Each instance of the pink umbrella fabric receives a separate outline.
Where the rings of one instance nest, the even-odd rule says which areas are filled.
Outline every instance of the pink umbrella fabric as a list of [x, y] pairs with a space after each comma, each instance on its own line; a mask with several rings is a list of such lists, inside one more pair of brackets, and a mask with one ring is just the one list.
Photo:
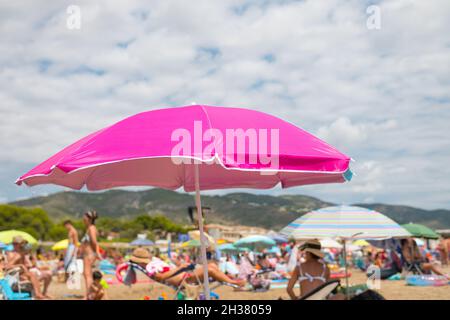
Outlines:
[[349, 167], [350, 158], [318, 138], [291, 124], [273, 116], [248, 109], [194, 105], [182, 107], [156, 110], [140, 113], [89, 135], [64, 149], [17, 179], [16, 183], [31, 186], [42, 184], [54, 184], [81, 190], [85, 185], [90, 191], [126, 186], [151, 186], [174, 190], [182, 187], [189, 192], [195, 190], [194, 160], [201, 164], [200, 175], [200, 190], [232, 188], [271, 188], [280, 183], [283, 188], [310, 184], [343, 182], [351, 178]]
[[[19, 178], [16, 183], [31, 186], [42, 184], [54, 184], [76, 189], [100, 190], [124, 186], [151, 186], [175, 190], [182, 187], [189, 192], [195, 190], [198, 222], [201, 237], [201, 258], [203, 265], [207, 266], [205, 238], [201, 214], [202, 210], [200, 190], [232, 188], [271, 188], [280, 183], [283, 188], [308, 184], [342, 182], [350, 179], [352, 175], [349, 169], [350, 158], [324, 142], [296, 126], [264, 113], [245, 109], [193, 105], [183, 107], [150, 111], [138, 114], [94, 133], [72, 144]], [[204, 267], [204, 286], [206, 298], [209, 299], [208, 269]]]

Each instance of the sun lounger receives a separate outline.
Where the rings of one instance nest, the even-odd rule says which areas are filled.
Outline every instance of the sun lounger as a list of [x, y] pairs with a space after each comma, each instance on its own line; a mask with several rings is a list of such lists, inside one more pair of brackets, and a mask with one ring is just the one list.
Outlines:
[[31, 300], [32, 298], [30, 293], [26, 292], [17, 292], [13, 291], [13, 289], [10, 283], [6, 277], [2, 279], [0, 279], [0, 286], [3, 298], [6, 300]]
[[299, 300], [326, 300], [329, 295], [340, 285], [340, 281], [338, 280], [331, 280], [319, 286], [305, 295], [301, 296]]

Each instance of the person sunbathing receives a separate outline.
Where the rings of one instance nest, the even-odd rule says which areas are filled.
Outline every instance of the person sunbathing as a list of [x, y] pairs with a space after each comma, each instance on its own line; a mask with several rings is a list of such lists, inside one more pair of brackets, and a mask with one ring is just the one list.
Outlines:
[[35, 273], [31, 272], [27, 266], [29, 262], [26, 257], [27, 251], [25, 248], [27, 241], [20, 236], [13, 237], [13, 251], [7, 253], [7, 262], [5, 266], [5, 270], [9, 270], [17, 268], [20, 268], [20, 279], [30, 281], [33, 289], [35, 299], [46, 299], [50, 298], [40, 291], [40, 282], [38, 277]]
[[[319, 241], [315, 240], [308, 240], [299, 248], [305, 255], [305, 262], [300, 262], [297, 268], [295, 268], [287, 286], [287, 292], [291, 298], [291, 299], [296, 300], [312, 291], [321, 285], [329, 281], [330, 277], [330, 271], [326, 264], [323, 262], [324, 254], [321, 250], [321, 245]], [[297, 296], [293, 289], [298, 279], [299, 282], [301, 295]], [[345, 297], [336, 295], [335, 299], [342, 299]]]
[[421, 254], [416, 242], [412, 237], [407, 239], [402, 239], [401, 244], [402, 250], [402, 254], [406, 264], [411, 265], [416, 265], [424, 272], [432, 272], [438, 275], [444, 276], [450, 279], [450, 275], [445, 275], [440, 269], [433, 264], [426, 261], [426, 260]]
[[[151, 256], [148, 250], [142, 248], [138, 248], [133, 251], [130, 261], [146, 269], [153, 279], [158, 282], [163, 282], [176, 287], [180, 286], [185, 281], [188, 283], [195, 283], [199, 281], [203, 281], [203, 266], [184, 263], [182, 263], [178, 266], [170, 266], [159, 259]], [[246, 281], [242, 280], [232, 279], [218, 269], [216, 265], [212, 264], [208, 264], [208, 275], [217, 281], [236, 285], [242, 287]]]

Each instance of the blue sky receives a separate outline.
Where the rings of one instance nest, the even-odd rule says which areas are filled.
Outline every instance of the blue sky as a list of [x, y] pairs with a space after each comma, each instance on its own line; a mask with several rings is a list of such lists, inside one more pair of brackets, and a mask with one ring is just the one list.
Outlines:
[[[432, 208], [450, 208], [450, 142], [448, 125], [450, 118], [450, 2], [446, 0], [413, 1], [409, 0], [367, 1], [354, 0], [274, 1], [195, 1], [195, 5], [188, 1], [76, 1], [81, 10], [81, 30], [69, 30], [66, 26], [67, 8], [73, 2], [57, 1], [36, 1], [4, 2], [0, 4], [0, 188], [0, 203], [63, 189], [43, 187], [16, 187], [13, 183], [16, 178], [66, 145], [96, 130], [135, 113], [156, 108], [189, 104], [193, 102], [214, 105], [246, 107], [270, 113], [290, 121], [326, 140], [357, 160], [351, 165], [357, 175], [351, 183], [265, 191], [272, 194], [297, 193], [313, 195], [335, 203], [382, 202]], [[367, 6], [377, 3], [381, 14], [381, 29], [369, 30], [366, 26]]]

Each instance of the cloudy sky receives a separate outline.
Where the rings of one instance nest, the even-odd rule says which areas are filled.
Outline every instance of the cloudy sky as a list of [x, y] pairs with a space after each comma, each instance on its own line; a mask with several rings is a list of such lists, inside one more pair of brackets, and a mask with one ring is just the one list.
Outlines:
[[[351, 166], [357, 175], [352, 182], [345, 184], [312, 186], [283, 190], [276, 189], [264, 192], [310, 194], [336, 203], [377, 202], [412, 205], [427, 208], [450, 208], [450, 0], [415, 1], [411, 0], [362, 1], [356, 0], [272, 1], [268, 0], [192, 1], [31, 1], [1, 1], [0, 10], [0, 202], [29, 197], [61, 189], [42, 187], [16, 187], [13, 183], [16, 178], [63, 147], [91, 132], [135, 113], [156, 108], [196, 103], [246, 107], [270, 113], [290, 121], [326, 140], [356, 160]], [[72, 4], [78, 5], [81, 11], [81, 29], [69, 29], [67, 7]], [[367, 28], [367, 21], [373, 12], [366, 9], [375, 4], [380, 10], [380, 29]]]

